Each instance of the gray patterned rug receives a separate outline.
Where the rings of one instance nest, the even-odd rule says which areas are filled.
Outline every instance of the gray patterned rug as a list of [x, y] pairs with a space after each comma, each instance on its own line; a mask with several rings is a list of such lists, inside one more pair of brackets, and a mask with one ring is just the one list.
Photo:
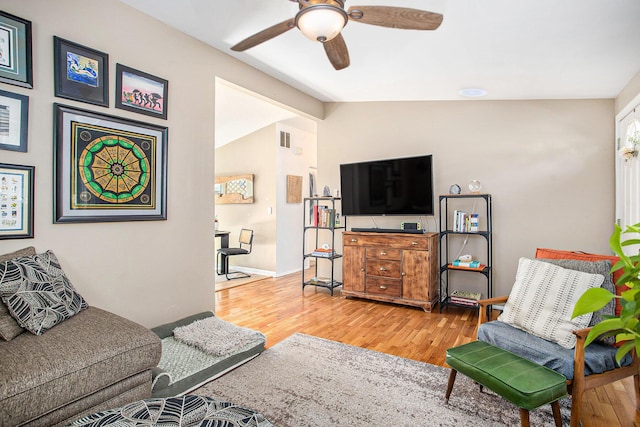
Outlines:
[[[254, 410], [264, 415], [275, 425], [280, 427], [325, 426], [510, 426], [520, 425], [518, 408], [494, 394], [480, 391], [478, 386], [462, 375], [458, 374], [448, 406], [444, 401], [449, 369], [302, 334], [294, 334], [244, 365], [194, 391], [193, 394], [216, 397]], [[531, 412], [531, 426], [554, 426], [550, 405]], [[561, 402], [563, 422], [569, 424], [570, 401], [566, 399]]]

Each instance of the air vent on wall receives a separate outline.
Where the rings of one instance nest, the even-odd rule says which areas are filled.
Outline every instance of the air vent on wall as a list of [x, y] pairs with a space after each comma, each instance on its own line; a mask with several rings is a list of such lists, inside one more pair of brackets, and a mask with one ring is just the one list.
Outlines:
[[284, 148], [290, 148], [291, 146], [290, 137], [290, 133], [282, 131], [280, 131], [280, 146]]

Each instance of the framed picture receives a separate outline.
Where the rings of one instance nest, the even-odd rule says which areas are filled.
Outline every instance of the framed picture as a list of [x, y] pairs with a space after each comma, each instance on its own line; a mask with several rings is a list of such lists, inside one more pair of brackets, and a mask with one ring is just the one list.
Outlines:
[[0, 82], [11, 84], [28, 88], [33, 88], [32, 53], [32, 26], [30, 21], [0, 11]]
[[167, 120], [168, 85], [168, 81], [138, 70], [120, 64], [116, 64], [116, 88], [115, 107], [118, 108]]
[[9, 239], [34, 238], [33, 228], [34, 209], [34, 178], [35, 166], [26, 166], [6, 164], [0, 164], [0, 239]]
[[0, 90], [0, 149], [23, 152], [27, 152], [28, 120], [28, 110], [29, 98], [26, 96]]
[[108, 72], [109, 74], [108, 54], [54, 36], [54, 95], [60, 97], [107, 107], [109, 106], [108, 89], [109, 83]]
[[156, 220], [166, 220], [167, 168], [167, 148], [168, 128], [78, 109], [54, 103], [55, 114], [54, 185], [54, 223]]

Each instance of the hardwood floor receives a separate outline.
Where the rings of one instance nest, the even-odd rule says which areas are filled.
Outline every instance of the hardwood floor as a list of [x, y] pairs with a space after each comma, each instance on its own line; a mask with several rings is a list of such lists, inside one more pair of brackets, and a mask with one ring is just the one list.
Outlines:
[[[276, 279], [270, 278], [246, 285], [216, 292], [216, 314], [221, 318], [239, 325], [262, 331], [267, 337], [267, 348], [296, 332], [302, 333], [446, 367], [445, 354], [447, 348], [474, 340], [477, 316], [475, 311], [450, 307], [440, 314], [437, 308], [433, 313], [426, 313], [422, 309], [341, 297], [339, 289], [335, 290], [333, 298], [327, 289], [308, 286], [301, 292], [301, 274], [297, 273]], [[633, 382], [631, 377], [621, 381], [587, 392], [583, 408], [583, 427], [593, 427], [640, 426], [640, 416], [636, 413], [633, 398]]]

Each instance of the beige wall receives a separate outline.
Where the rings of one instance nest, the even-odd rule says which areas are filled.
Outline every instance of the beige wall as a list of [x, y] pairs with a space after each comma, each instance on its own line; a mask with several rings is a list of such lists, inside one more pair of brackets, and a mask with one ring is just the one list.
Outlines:
[[[318, 125], [318, 155], [319, 187], [328, 184], [333, 188], [339, 186], [339, 164], [381, 158], [434, 154], [435, 194], [446, 194], [451, 183], [459, 183], [466, 192], [469, 180], [478, 179], [482, 184], [482, 191], [493, 194], [494, 224], [494, 295], [507, 294], [512, 285], [519, 256], [534, 257], [536, 246], [601, 253], [608, 252], [608, 241], [614, 222], [614, 159], [611, 148], [614, 136], [614, 100], [582, 100], [578, 101], [505, 101], [338, 103], [327, 105], [325, 120]], [[402, 218], [393, 217], [385, 218], [377, 217], [378, 226], [399, 228]], [[373, 227], [369, 217], [348, 217], [349, 226]], [[433, 219], [427, 219], [429, 230], [438, 230]]]
[[620, 93], [616, 98], [615, 103], [615, 110], [616, 114], [619, 113], [631, 102], [640, 94], [640, 70], [630, 81], [623, 89]]
[[[254, 174], [254, 204], [216, 204], [216, 215], [219, 221], [219, 226], [221, 230], [231, 231], [230, 240], [230, 246], [238, 246], [239, 230], [243, 228], [249, 228], [254, 230], [254, 244], [250, 255], [230, 258], [230, 266], [238, 265], [267, 272], [275, 272], [276, 268], [276, 167], [276, 148], [275, 143], [276, 125], [273, 124], [237, 140], [216, 149], [216, 176], [228, 176]], [[272, 214], [268, 214], [268, 208], [272, 208]]]
[[[214, 309], [213, 277], [214, 157], [214, 78], [218, 76], [282, 103], [291, 105], [309, 115], [322, 117], [324, 105], [316, 100], [136, 11], [116, 0], [93, 1], [75, 0], [3, 0], [2, 10], [33, 22], [34, 90], [0, 83], [0, 89], [30, 96], [29, 153], [0, 152], [0, 162], [36, 166], [35, 239], [0, 241], [0, 254], [31, 244], [39, 250], [53, 249], [73, 283], [90, 304], [110, 310], [150, 327], [199, 311]], [[79, 108], [169, 126], [168, 173], [168, 221], [73, 224], [52, 224], [53, 106], [54, 101]], [[55, 35], [110, 54], [110, 108], [105, 108], [53, 97], [53, 39]], [[116, 62], [168, 79], [169, 83], [168, 120], [165, 121], [113, 108]]]

